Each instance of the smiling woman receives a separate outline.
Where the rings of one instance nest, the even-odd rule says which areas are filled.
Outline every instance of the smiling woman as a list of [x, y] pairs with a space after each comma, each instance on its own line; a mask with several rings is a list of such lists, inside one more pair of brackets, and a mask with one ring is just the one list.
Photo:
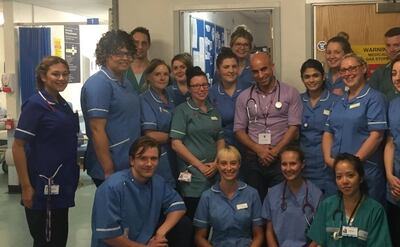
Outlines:
[[302, 177], [302, 171], [304, 168], [304, 154], [300, 148], [296, 146], [287, 146], [280, 154], [281, 167], [282, 173], [285, 178], [284, 181], [270, 188], [265, 198], [262, 209], [262, 217], [267, 221], [265, 234], [268, 246], [291, 246], [295, 247], [306, 246], [307, 242], [306, 233], [311, 223], [317, 207], [322, 197], [322, 193], [311, 181], [307, 180]]
[[85, 166], [89, 174], [98, 187], [111, 173], [130, 167], [127, 155], [130, 146], [140, 135], [140, 104], [138, 95], [134, 90], [132, 84], [127, 80], [125, 71], [129, 68], [135, 49], [134, 45], [129, 34], [121, 30], [113, 30], [104, 34], [98, 43], [96, 49], [96, 63], [101, 66], [101, 69], [87, 80], [82, 88], [81, 95], [81, 102], [82, 110], [85, 121], [87, 133], [89, 140], [87, 150], [85, 157]]
[[340, 67], [341, 75], [346, 85], [349, 89], [333, 106], [328, 119], [327, 119], [325, 131], [323, 135], [322, 144], [324, 159], [328, 166], [333, 167], [334, 157], [340, 152], [347, 152], [355, 155], [361, 159], [364, 163], [366, 174], [365, 178], [369, 185], [369, 195], [376, 200], [384, 204], [385, 198], [383, 191], [385, 187], [384, 173], [382, 163], [382, 151], [379, 147], [383, 139], [384, 132], [387, 128], [386, 105], [384, 97], [381, 93], [371, 88], [366, 81], [365, 75], [367, 69], [367, 65], [363, 58], [353, 53], [344, 55]]
[[79, 177], [79, 167], [77, 163], [77, 148], [78, 118], [60, 94], [66, 87], [68, 83], [69, 69], [67, 62], [60, 57], [50, 56], [43, 59], [37, 68], [37, 80], [38, 92], [30, 97], [23, 105], [18, 125], [15, 131], [15, 138], [12, 151], [22, 191], [22, 203], [25, 208], [26, 217], [30, 231], [34, 241], [34, 246], [66, 246], [68, 231], [68, 215], [69, 207], [75, 206], [74, 199]]
[[364, 173], [364, 163], [357, 157], [347, 153], [337, 155], [333, 165], [335, 173], [337, 186], [339, 190], [339, 193], [325, 199], [318, 208], [317, 213], [309, 231], [308, 236], [313, 240], [309, 247], [324, 246], [325, 247], [338, 246], [344, 246], [348, 247], [359, 246], [392, 246], [389, 234], [388, 225], [384, 208], [378, 203], [367, 195], [367, 186]]
[[[263, 236], [262, 229], [263, 222], [261, 218], [261, 203], [257, 191], [253, 188], [238, 180], [238, 176], [240, 165], [240, 153], [234, 146], [228, 146], [219, 150], [217, 155], [216, 164], [220, 177], [219, 181], [209, 189], [202, 194], [193, 223], [196, 227], [195, 241], [197, 245], [201, 247], [218, 246], [238, 246], [242, 247], [247, 246], [256, 247], [260, 247], [263, 241]], [[211, 239], [207, 238], [209, 230], [212, 226], [213, 232]]]

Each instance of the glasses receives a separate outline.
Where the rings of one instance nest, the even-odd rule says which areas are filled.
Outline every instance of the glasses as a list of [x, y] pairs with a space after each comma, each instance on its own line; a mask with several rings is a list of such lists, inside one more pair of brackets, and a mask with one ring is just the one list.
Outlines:
[[58, 79], [68, 79], [69, 75], [69, 73], [51, 73], [51, 77], [52, 76]]
[[199, 90], [201, 88], [208, 89], [209, 85], [208, 83], [206, 83], [202, 84], [190, 85], [190, 87], [196, 90]]
[[129, 58], [133, 56], [132, 55], [130, 52], [118, 51], [114, 51], [116, 52], [112, 53], [112, 55], [117, 57], [119, 58], [123, 58], [125, 56]]
[[339, 71], [340, 74], [346, 74], [346, 72], [354, 73], [358, 71], [356, 70], [363, 65], [362, 64], [358, 64], [358, 65], [347, 67], [349, 68], [341, 68]]
[[251, 46], [247, 43], [234, 43], [233, 45], [237, 47], [249, 48]]

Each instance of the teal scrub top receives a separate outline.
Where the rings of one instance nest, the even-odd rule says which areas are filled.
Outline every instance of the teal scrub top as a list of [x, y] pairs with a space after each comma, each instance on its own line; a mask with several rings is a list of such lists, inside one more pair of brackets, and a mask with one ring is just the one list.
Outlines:
[[138, 81], [134, 73], [131, 68], [129, 68], [126, 73], [126, 78], [130, 81], [133, 88], [138, 94], [140, 94], [144, 92], [148, 89], [147, 85], [145, 82], [145, 77], [143, 73], [142, 75], [139, 82]]
[[[177, 107], [173, 116], [171, 126], [170, 137], [174, 139], [180, 139], [189, 151], [199, 160], [204, 163], [213, 162], [216, 156], [217, 150], [216, 141], [223, 138], [223, 132], [220, 114], [214, 109], [208, 101], [206, 103], [208, 111], [203, 113], [190, 98], [189, 100]], [[181, 182], [180, 185], [181, 191], [184, 197], [200, 197], [202, 192], [211, 187], [213, 181], [204, 176], [198, 169], [188, 164], [178, 156], [178, 172], [182, 172], [188, 170], [192, 175], [191, 182]]]
[[391, 63], [387, 63], [389, 64], [382, 65], [376, 69], [369, 79], [368, 82], [372, 88], [373, 88], [379, 91], [385, 95], [387, 100], [390, 101], [396, 97], [399, 96], [399, 92], [397, 91], [393, 85], [392, 80], [392, 67]]
[[343, 215], [344, 209], [339, 195], [333, 195], [320, 203], [310, 229], [308, 233], [308, 237], [324, 247], [388, 247], [392, 246], [385, 212], [382, 206], [376, 201], [366, 196], [364, 198], [355, 214], [352, 226], [358, 228], [358, 237], [343, 237], [337, 240], [333, 239], [333, 233], [339, 230], [342, 225], [347, 225], [347, 221]]

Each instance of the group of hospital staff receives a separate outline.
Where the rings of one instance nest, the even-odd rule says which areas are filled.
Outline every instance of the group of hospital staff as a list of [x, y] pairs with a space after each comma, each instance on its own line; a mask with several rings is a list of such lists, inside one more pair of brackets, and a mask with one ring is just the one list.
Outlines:
[[[144, 70], [139, 72], [133, 65], [147, 60], [143, 47], [150, 47], [150, 35], [148, 30], [142, 27], [135, 29], [129, 34], [121, 30], [109, 31], [102, 36], [96, 47], [96, 62], [101, 68], [85, 82], [81, 92], [81, 104], [87, 130], [88, 144], [85, 159], [85, 168], [98, 188], [93, 209], [92, 223], [93, 235], [92, 246], [114, 246], [108, 238], [125, 236], [135, 243], [151, 246], [168, 246], [165, 241], [152, 241], [153, 232], [127, 234], [118, 223], [121, 217], [134, 221], [139, 218], [146, 224], [147, 217], [156, 218], [161, 212], [152, 212], [153, 206], [141, 203], [140, 198], [124, 199], [114, 188], [117, 178], [131, 178], [126, 169], [132, 169], [134, 185], [123, 185], [135, 195], [141, 190], [157, 194], [149, 185], [172, 188], [179, 192], [179, 196], [172, 193], [168, 202], [175, 206], [181, 203], [178, 198], [182, 197], [186, 214], [196, 228], [193, 241], [198, 246], [285, 246], [393, 246], [399, 246], [400, 166], [399, 97], [394, 97], [389, 103], [384, 94], [371, 87], [367, 80], [367, 64], [364, 59], [353, 53], [346, 37], [336, 36], [328, 41], [326, 49], [327, 74], [319, 61], [312, 59], [305, 61], [300, 68], [300, 76], [307, 91], [300, 94], [292, 87], [276, 79], [273, 73], [273, 62], [268, 53], [260, 52], [250, 55], [253, 38], [245, 26], [239, 26], [231, 35], [230, 48], [223, 48], [217, 58], [214, 79], [211, 85], [206, 74], [198, 67], [193, 67], [191, 56], [185, 53], [176, 55], [171, 62], [171, 67], [161, 59], [148, 60]], [[34, 246], [66, 246], [68, 231], [68, 208], [74, 206], [74, 197], [79, 177], [79, 167], [76, 161], [78, 118], [60, 94], [68, 84], [69, 67], [65, 60], [54, 56], [43, 58], [37, 69], [37, 81], [38, 91], [23, 104], [13, 146], [14, 158], [22, 189], [22, 200]], [[384, 37], [391, 62], [383, 68], [389, 71], [390, 86], [394, 92], [400, 92], [400, 27], [389, 29]], [[132, 143], [146, 135], [159, 144], [159, 158], [153, 157], [155, 170], [148, 168], [146, 180], [137, 178], [137, 159], [143, 156], [147, 149], [132, 151]], [[128, 204], [144, 214], [130, 213]], [[107, 198], [119, 198], [117, 202], [108, 203]], [[385, 211], [386, 203], [389, 215], [389, 226]], [[150, 203], [152, 195], [142, 199]]]

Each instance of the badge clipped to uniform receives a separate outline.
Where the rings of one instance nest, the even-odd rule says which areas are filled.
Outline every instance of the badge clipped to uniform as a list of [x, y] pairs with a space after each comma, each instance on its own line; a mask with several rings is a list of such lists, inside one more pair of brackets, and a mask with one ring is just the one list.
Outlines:
[[186, 171], [180, 172], [178, 179], [178, 181], [187, 182], [191, 183], [189, 182], [191, 182], [192, 175], [187, 169]]
[[330, 114], [330, 110], [326, 109], [324, 109], [323, 114], [324, 115], [329, 116]]
[[218, 120], [218, 117], [214, 116], [211, 116], [211, 120], [216, 121]]
[[349, 106], [349, 109], [353, 109], [359, 107], [360, 107], [360, 102], [352, 104]]
[[[50, 191], [51, 195], [58, 195], [59, 193], [59, 185], [53, 184], [51, 185], [50, 186]], [[47, 183], [44, 188], [44, 195], [48, 195], [49, 189]]]
[[258, 144], [271, 144], [271, 134], [270, 130], [266, 130], [266, 132], [259, 133], [258, 136]]
[[357, 238], [358, 236], [358, 227], [346, 226], [342, 226], [342, 236], [349, 237], [353, 237]]
[[236, 207], [237, 210], [247, 209], [248, 208], [248, 204], [246, 203], [240, 203], [242, 204], [237, 204]]

